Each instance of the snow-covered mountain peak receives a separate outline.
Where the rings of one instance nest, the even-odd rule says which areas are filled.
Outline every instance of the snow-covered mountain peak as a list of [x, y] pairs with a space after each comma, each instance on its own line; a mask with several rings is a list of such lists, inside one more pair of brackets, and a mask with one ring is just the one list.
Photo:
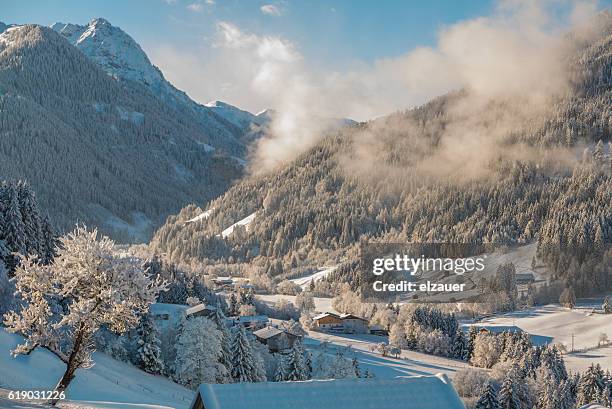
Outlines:
[[51, 28], [59, 33], [97, 63], [108, 73], [114, 77], [140, 82], [149, 86], [161, 83], [164, 79], [159, 69], [152, 64], [143, 50], [130, 36], [118, 27], [114, 26], [104, 18], [98, 18], [91, 20], [86, 26], [73, 24], [55, 23]]
[[210, 138], [201, 141], [231, 155], [243, 156], [247, 151], [243, 137], [249, 130], [252, 122], [259, 123], [260, 119], [245, 111], [219, 101], [213, 106], [204, 106], [190, 99], [187, 94], [176, 88], [165, 79], [161, 71], [153, 65], [138, 43], [122, 30], [103, 18], [92, 19], [87, 25], [56, 23], [50, 27], [61, 35], [115, 79], [131, 81], [144, 86], [164, 103], [175, 109], [190, 111], [206, 131]]

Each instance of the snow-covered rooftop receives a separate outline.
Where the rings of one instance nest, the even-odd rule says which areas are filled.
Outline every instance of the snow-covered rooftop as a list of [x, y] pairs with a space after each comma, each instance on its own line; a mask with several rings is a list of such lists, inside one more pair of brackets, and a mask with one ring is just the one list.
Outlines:
[[356, 319], [364, 321], [369, 321], [366, 319], [352, 314], [344, 313], [340, 315], [341, 320], [342, 319]]
[[215, 311], [216, 307], [211, 305], [207, 305], [202, 303], [200, 303], [185, 310], [185, 314], [188, 315], [194, 314], [201, 311], [205, 310]]
[[323, 408], [346, 409], [370, 409], [375, 408], [396, 409], [464, 409], [464, 405], [446, 376], [441, 374], [430, 376], [401, 377], [390, 379], [363, 379], [317, 380], [298, 382], [275, 382], [220, 384], [204, 384], [200, 386], [198, 395], [191, 408], [220, 409], [243, 409], [246, 401], [249, 409], [318, 409]]
[[264, 315], [256, 315], [254, 316], [241, 316], [237, 317], [237, 321], [242, 322], [266, 322], [268, 321], [268, 317]]
[[263, 339], [268, 339], [273, 337], [279, 334], [283, 333], [283, 331], [277, 328], [269, 326], [256, 331], [253, 334], [257, 337]]
[[316, 320], [330, 316], [338, 318], [340, 318], [340, 316], [336, 314], [329, 312], [325, 312], [320, 314], [319, 314], [313, 317], [314, 320]]

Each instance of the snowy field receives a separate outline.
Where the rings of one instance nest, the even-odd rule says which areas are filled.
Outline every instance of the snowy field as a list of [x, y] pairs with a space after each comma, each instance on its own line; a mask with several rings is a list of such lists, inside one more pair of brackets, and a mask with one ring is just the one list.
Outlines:
[[[95, 352], [94, 356], [95, 366], [87, 370], [78, 369], [76, 377], [68, 389], [67, 394], [69, 401], [64, 403], [62, 407], [67, 408], [152, 409], [187, 409], [193, 397], [193, 392], [162, 377], [148, 374], [130, 365], [117, 361], [102, 353]], [[7, 390], [52, 390], [63, 373], [65, 366], [55, 355], [45, 349], [37, 349], [28, 356], [11, 357], [9, 351], [22, 341], [20, 336], [7, 333], [4, 329], [0, 329], [0, 391], [0, 408], [26, 408], [35, 406], [8, 401]]]
[[313, 348], [325, 341], [330, 343], [329, 348], [330, 353], [335, 353], [337, 348], [351, 346], [363, 373], [366, 369], [378, 378], [393, 378], [397, 376], [432, 375], [443, 373], [452, 378], [456, 372], [469, 366], [465, 362], [411, 351], [403, 350], [399, 358], [383, 357], [378, 353], [372, 353], [370, 347], [379, 343], [388, 341], [386, 337], [367, 334], [328, 334], [309, 330], [308, 336], [305, 340], [305, 347]]
[[237, 222], [233, 224], [229, 227], [222, 231], [221, 235], [224, 239], [225, 238], [233, 233], [234, 229], [238, 226], [244, 226], [247, 230], [248, 232], [248, 227], [256, 217], [256, 212], [251, 214]]
[[[593, 312], [593, 306], [601, 305], [600, 299], [580, 302], [577, 308], [570, 310], [557, 305], [549, 305], [538, 307], [525, 311], [518, 311], [483, 320], [481, 323], [505, 325], [516, 325], [531, 334], [549, 336], [553, 338], [553, 343], [560, 343], [570, 349], [572, 344], [572, 334], [574, 339], [574, 348], [579, 349], [592, 347], [597, 345], [600, 334], [605, 333], [612, 338], [612, 315], [597, 314]], [[598, 363], [607, 369], [612, 369], [612, 347], [593, 350], [586, 353], [565, 355], [569, 369], [584, 370], [592, 363]]]
[[303, 289], [306, 289], [310, 284], [313, 280], [315, 282], [325, 277], [337, 269], [337, 266], [330, 267], [326, 267], [314, 273], [307, 276], [294, 279], [288, 280], [298, 285]]
[[[256, 298], [262, 301], [271, 306], [273, 306], [278, 300], [283, 299], [292, 302], [295, 306], [295, 296], [283, 295], [279, 294], [269, 295], [257, 294]], [[339, 313], [332, 308], [331, 304], [332, 298], [314, 297], [315, 309], [318, 312], [330, 312]]]

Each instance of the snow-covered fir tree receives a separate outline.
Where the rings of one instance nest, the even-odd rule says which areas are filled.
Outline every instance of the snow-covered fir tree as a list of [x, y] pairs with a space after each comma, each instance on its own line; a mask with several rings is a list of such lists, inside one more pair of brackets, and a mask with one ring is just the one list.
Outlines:
[[204, 317], [193, 317], [185, 321], [177, 340], [176, 348], [177, 352], [174, 364], [174, 378], [180, 383], [193, 390], [203, 383], [221, 383], [227, 378], [227, 369], [219, 361], [221, 354], [221, 333], [214, 322]]
[[[26, 234], [21, 211], [19, 206], [18, 193], [17, 189], [14, 184], [9, 184], [3, 187], [3, 192], [4, 196], [3, 201], [4, 213], [2, 231], [2, 238], [10, 250], [15, 253], [26, 254]], [[11, 268], [15, 267], [17, 261], [11, 259], [9, 262]]]
[[501, 388], [499, 392], [499, 405], [500, 409], [527, 409], [523, 404], [520, 399], [520, 395], [518, 390], [520, 386], [519, 384], [520, 380], [516, 378], [514, 371], [509, 371], [503, 381]]
[[251, 344], [243, 327], [239, 325], [233, 332], [231, 348], [231, 378], [236, 382], [257, 382], [263, 380], [258, 374]]
[[540, 355], [540, 365], [546, 367], [554, 377], [556, 381], [566, 380], [568, 375], [565, 363], [557, 346], [553, 345], [554, 346], [546, 346], [542, 351]]
[[494, 387], [490, 381], [486, 386], [483, 392], [476, 403], [475, 409], [500, 409], [500, 405], [497, 398], [497, 393]]
[[599, 364], [592, 364], [581, 376], [577, 388], [576, 402], [578, 406], [586, 405], [590, 403], [595, 403], [599, 401], [605, 386], [604, 373]]
[[137, 361], [139, 365], [144, 371], [154, 374], [161, 374], [164, 370], [164, 364], [161, 355], [161, 342], [159, 338], [159, 332], [151, 315], [147, 314], [142, 317], [137, 333], [138, 335], [138, 349], [137, 351], [138, 357]]
[[474, 348], [475, 340], [478, 333], [477, 329], [474, 325], [469, 328], [468, 336], [466, 338], [466, 347], [463, 359], [468, 362], [471, 360]]
[[280, 382], [288, 380], [287, 379], [287, 361], [288, 357], [284, 355], [281, 355], [278, 357], [276, 370], [275, 372], [274, 379], [276, 382]]
[[285, 360], [284, 370], [285, 372], [285, 376], [284, 380], [293, 381], [307, 380], [309, 377], [308, 369], [305, 361], [304, 352], [300, 341], [296, 341], [293, 345], [290, 352]]
[[[26, 340], [12, 352], [16, 354], [27, 354], [40, 345], [55, 353], [67, 366], [55, 389], [59, 392], [66, 390], [76, 374], [77, 369], [92, 366], [91, 356], [94, 350], [94, 336], [102, 325], [117, 333], [124, 333], [138, 324], [140, 315], [146, 313], [150, 304], [155, 301], [157, 293], [166, 286], [159, 280], [151, 281], [138, 262], [131, 258], [118, 256], [114, 243], [106, 237], [99, 239], [96, 230], [89, 231], [84, 227], [77, 227], [75, 231], [62, 238], [58, 254], [51, 265], [40, 265], [34, 257], [22, 258], [15, 273], [16, 289], [25, 306], [18, 312], [10, 312], [4, 317], [7, 331], [21, 334]], [[66, 306], [63, 310], [52, 313], [51, 300], [59, 301]]]
[[452, 352], [452, 356], [457, 359], [463, 359], [467, 354], [467, 341], [464, 333], [461, 329], [457, 329], [457, 330], [453, 339]]

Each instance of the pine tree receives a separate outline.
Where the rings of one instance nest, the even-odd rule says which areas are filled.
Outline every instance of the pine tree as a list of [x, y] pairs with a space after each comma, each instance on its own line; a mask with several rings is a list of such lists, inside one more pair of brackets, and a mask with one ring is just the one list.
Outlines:
[[540, 365], [546, 367], [553, 376], [557, 382], [567, 379], [567, 370], [565, 366], [565, 363], [557, 347], [555, 346], [550, 347], [548, 346], [543, 349], [540, 355]]
[[219, 359], [219, 362], [227, 368], [230, 369], [232, 365], [231, 362], [231, 335], [227, 327], [225, 314], [224, 313], [220, 302], [218, 300], [216, 307], [215, 312], [212, 318], [221, 334], [221, 347]]
[[254, 382], [258, 381], [256, 373], [252, 347], [246, 333], [245, 328], [239, 325], [238, 328], [233, 331], [233, 335], [231, 349], [231, 377], [236, 382]]
[[606, 296], [602, 305], [602, 309], [605, 315], [606, 314], [612, 314], [612, 303], [610, 302], [610, 298], [607, 296]]
[[591, 364], [587, 371], [581, 376], [577, 388], [577, 404], [580, 406], [592, 403], [597, 402], [600, 397], [601, 393], [604, 388], [603, 372], [599, 365]]
[[470, 327], [467, 339], [465, 353], [463, 359], [468, 362], [470, 362], [474, 350], [475, 342], [478, 332], [477, 328], [474, 326], [470, 326]]
[[238, 303], [236, 298], [235, 293], [231, 293], [229, 299], [229, 310], [228, 312], [230, 316], [234, 316], [238, 315]]
[[154, 374], [161, 374], [164, 370], [164, 364], [161, 355], [161, 343], [158, 331], [154, 321], [150, 314], [147, 314], [142, 317], [140, 325], [138, 329], [138, 361], [140, 368], [147, 372]]
[[563, 306], [567, 308], [573, 309], [576, 304], [576, 298], [575, 293], [573, 288], [568, 286], [564, 289], [559, 298], [559, 303]]
[[39, 250], [40, 262], [43, 264], [48, 264], [52, 262], [56, 254], [58, 241], [53, 230], [49, 220], [46, 216], [41, 218], [41, 232], [42, 236]]
[[501, 389], [499, 393], [499, 405], [500, 409], [523, 409], [518, 393], [517, 388], [517, 381], [514, 376], [514, 371], [510, 371], [506, 376], [502, 384]]
[[[3, 238], [7, 246], [10, 251], [24, 255], [26, 255], [26, 240], [24, 226], [21, 211], [19, 206], [18, 195], [15, 185], [9, 184], [6, 189], [6, 199], [4, 221], [4, 236]], [[7, 266], [12, 270], [16, 267], [17, 260], [9, 256], [10, 260]]]
[[475, 409], [501, 409], [497, 398], [497, 394], [493, 385], [490, 382], [488, 382], [484, 391], [479, 398], [476, 404]]
[[274, 377], [275, 382], [279, 382], [286, 381], [287, 379], [287, 371], [286, 366], [287, 368], [286, 359], [287, 359], [285, 355], [279, 355], [279, 357], [277, 361], [277, 365]]
[[19, 182], [17, 185], [18, 201], [23, 223], [24, 233], [25, 241], [24, 239], [25, 254], [35, 254], [40, 255], [42, 243], [42, 229], [40, 216], [37, 204], [35, 199], [34, 194], [29, 185], [24, 182]]
[[453, 339], [453, 343], [452, 356], [457, 359], [464, 359], [467, 353], [467, 344], [466, 346], [467, 341], [464, 333], [461, 329], [457, 329], [457, 330]]

